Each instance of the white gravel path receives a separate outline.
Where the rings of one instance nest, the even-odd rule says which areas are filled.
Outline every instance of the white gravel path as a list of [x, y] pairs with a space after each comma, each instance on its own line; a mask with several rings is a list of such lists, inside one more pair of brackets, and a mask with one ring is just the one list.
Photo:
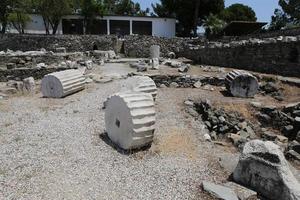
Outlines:
[[201, 133], [194, 132], [196, 125], [188, 115], [184, 113], [182, 103], [189, 93], [194, 93], [190, 90], [184, 90], [168, 89], [160, 90], [157, 100], [157, 129], [154, 143], [150, 149], [129, 155], [121, 154], [102, 140], [99, 135], [104, 132], [104, 112], [101, 108], [107, 96], [119, 90], [121, 81], [116, 81], [103, 85], [93, 85], [87, 90], [62, 99], [55, 100], [42, 98], [38, 95], [31, 97], [17, 97], [7, 100], [0, 101], [0, 199], [142, 199], [210, 199], [201, 193], [200, 188], [201, 180], [223, 180], [222, 173], [215, 165], [213, 156], [217, 151], [209, 144], [201, 141]]

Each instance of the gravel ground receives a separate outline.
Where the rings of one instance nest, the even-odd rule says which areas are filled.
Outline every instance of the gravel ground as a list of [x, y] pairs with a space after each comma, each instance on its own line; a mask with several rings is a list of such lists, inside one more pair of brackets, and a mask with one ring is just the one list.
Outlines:
[[202, 141], [201, 124], [197, 123], [183, 111], [183, 100], [195, 91], [190, 89], [167, 89], [159, 90], [156, 107], [157, 111], [157, 129], [154, 142], [150, 149], [130, 154], [120, 153], [99, 136], [104, 132], [104, 112], [101, 108], [103, 103], [108, 96], [119, 90], [122, 81], [116, 81], [103, 85], [90, 85], [88, 89], [63, 99], [47, 99], [41, 98], [40, 94], [30, 97], [17, 97], [0, 101], [0, 199], [139, 199], [212, 199], [201, 192], [201, 180], [208, 180], [216, 182], [224, 181], [227, 176], [220, 168], [216, 160], [216, 155], [223, 151], [220, 147]]

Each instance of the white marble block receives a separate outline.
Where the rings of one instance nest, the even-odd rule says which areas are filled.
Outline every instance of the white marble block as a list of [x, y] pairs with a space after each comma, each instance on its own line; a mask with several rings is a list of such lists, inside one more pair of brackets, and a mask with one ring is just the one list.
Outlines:
[[154, 106], [154, 102], [152, 96], [148, 94], [139, 92], [124, 92], [111, 96], [105, 103], [106, 107], [105, 112], [105, 124], [107, 133], [109, 138], [117, 145], [121, 148], [125, 150], [129, 150], [143, 147], [152, 143], [155, 129], [155, 116], [156, 114]]
[[44, 97], [53, 98], [62, 98], [66, 96], [77, 92], [85, 89], [85, 78], [80, 70], [75, 70], [71, 69], [73, 70], [67, 70], [59, 72], [52, 73], [45, 76], [42, 80], [41, 90]]

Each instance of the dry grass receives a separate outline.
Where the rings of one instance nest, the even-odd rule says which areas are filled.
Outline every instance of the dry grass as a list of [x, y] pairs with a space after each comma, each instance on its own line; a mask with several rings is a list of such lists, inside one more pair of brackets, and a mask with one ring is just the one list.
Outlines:
[[168, 155], [176, 156], [177, 155], [183, 155], [187, 157], [192, 160], [195, 160], [197, 157], [195, 139], [192, 139], [191, 134], [190, 136], [187, 132], [189, 131], [183, 129], [171, 128], [170, 130], [157, 140], [154, 143], [151, 149], [155, 153], [163, 155], [163, 154]]
[[300, 101], [300, 88], [296, 86], [293, 86], [285, 84], [279, 84], [279, 87], [283, 90], [283, 94], [285, 98], [285, 102], [288, 101], [286, 102], [291, 102]]
[[248, 120], [252, 121], [256, 121], [253, 108], [247, 103], [236, 103], [238, 102], [232, 103], [225, 103], [217, 102], [219, 103], [214, 103], [217, 108], [219, 109], [223, 108], [225, 111], [226, 112], [230, 113], [231, 112], [236, 112], [240, 114], [241, 114], [241, 116]]

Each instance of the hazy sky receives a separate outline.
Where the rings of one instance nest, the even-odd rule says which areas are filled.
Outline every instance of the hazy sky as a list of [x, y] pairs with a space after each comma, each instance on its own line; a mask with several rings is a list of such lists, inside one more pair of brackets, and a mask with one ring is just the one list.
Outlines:
[[[271, 16], [273, 15], [275, 8], [279, 7], [278, 4], [278, 0], [225, 0], [225, 2], [226, 6], [230, 6], [231, 4], [238, 3], [242, 3], [251, 7], [255, 10], [258, 20], [259, 21], [266, 22], [270, 22], [271, 20]], [[151, 8], [151, 3], [156, 3], [161, 1], [159, 0], [132, 0], [141, 4], [142, 8], [147, 8], [147, 7]]]

